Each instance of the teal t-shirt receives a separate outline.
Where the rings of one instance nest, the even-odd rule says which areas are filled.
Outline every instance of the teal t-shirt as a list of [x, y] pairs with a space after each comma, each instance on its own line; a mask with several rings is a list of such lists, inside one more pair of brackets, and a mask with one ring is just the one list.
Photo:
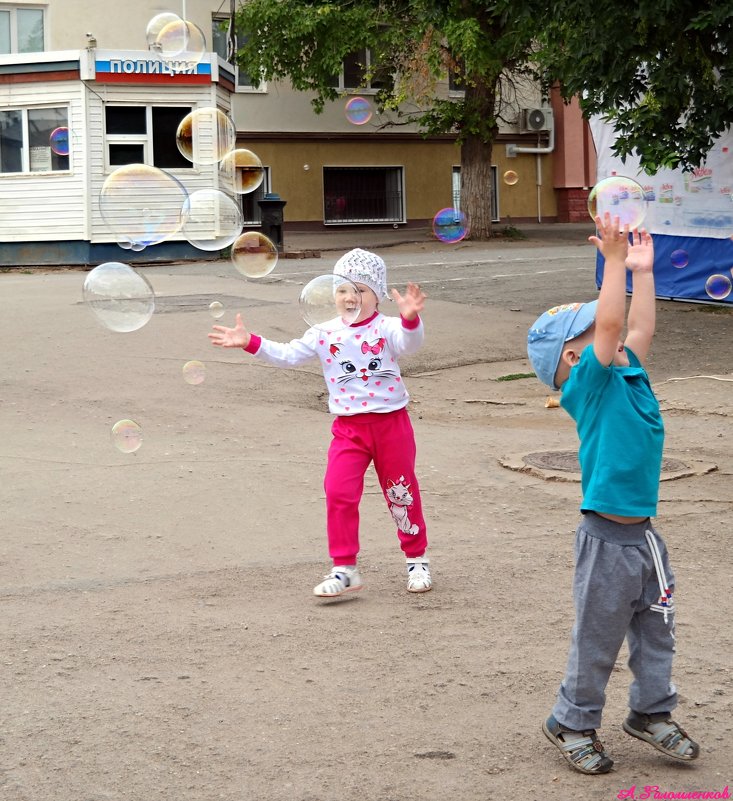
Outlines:
[[571, 369], [569, 377], [562, 388], [561, 404], [575, 421], [580, 444], [579, 451], [583, 493], [582, 510], [626, 516], [656, 516], [664, 436], [664, 428], [657, 400], [652, 390], [647, 374], [635, 354], [626, 347], [630, 367], [603, 366], [598, 360], [591, 344], [583, 350], [578, 364]]

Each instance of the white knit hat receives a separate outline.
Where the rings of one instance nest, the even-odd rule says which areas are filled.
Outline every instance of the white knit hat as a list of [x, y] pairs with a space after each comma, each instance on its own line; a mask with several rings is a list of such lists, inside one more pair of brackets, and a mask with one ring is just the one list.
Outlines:
[[374, 253], [358, 248], [348, 252], [338, 259], [333, 270], [334, 274], [347, 278], [356, 283], [364, 284], [373, 290], [379, 302], [387, 296], [386, 265], [383, 259]]

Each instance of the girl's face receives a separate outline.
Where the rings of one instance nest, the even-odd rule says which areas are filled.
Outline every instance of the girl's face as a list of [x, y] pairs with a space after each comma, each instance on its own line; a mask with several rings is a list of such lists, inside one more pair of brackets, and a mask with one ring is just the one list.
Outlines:
[[[353, 324], [360, 322], [372, 316], [377, 309], [378, 301], [373, 290], [361, 283], [355, 283], [358, 292], [358, 296], [350, 284], [341, 284], [336, 291], [336, 304], [339, 314]], [[353, 318], [354, 311], [360, 307], [358, 317]]]

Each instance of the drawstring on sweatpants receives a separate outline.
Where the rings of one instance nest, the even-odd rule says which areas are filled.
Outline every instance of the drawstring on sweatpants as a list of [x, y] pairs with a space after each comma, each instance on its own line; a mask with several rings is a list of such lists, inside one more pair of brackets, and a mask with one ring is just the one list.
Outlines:
[[660, 595], [658, 603], [651, 606], [652, 610], [663, 613], [665, 623], [668, 623], [668, 616], [674, 609], [672, 598], [672, 592], [668, 586], [660, 552], [652, 531], [646, 530], [645, 535], [651, 552], [660, 589]]

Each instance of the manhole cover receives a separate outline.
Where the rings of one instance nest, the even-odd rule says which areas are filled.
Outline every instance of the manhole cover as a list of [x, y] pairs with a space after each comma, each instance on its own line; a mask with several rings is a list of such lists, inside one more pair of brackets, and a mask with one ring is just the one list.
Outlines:
[[[549, 470], [578, 473], [581, 471], [576, 451], [550, 451], [548, 452], [537, 452], [524, 455], [522, 459], [526, 465], [545, 470]], [[663, 457], [661, 469], [663, 473], [681, 472], [689, 469], [688, 465], [679, 460]]]

